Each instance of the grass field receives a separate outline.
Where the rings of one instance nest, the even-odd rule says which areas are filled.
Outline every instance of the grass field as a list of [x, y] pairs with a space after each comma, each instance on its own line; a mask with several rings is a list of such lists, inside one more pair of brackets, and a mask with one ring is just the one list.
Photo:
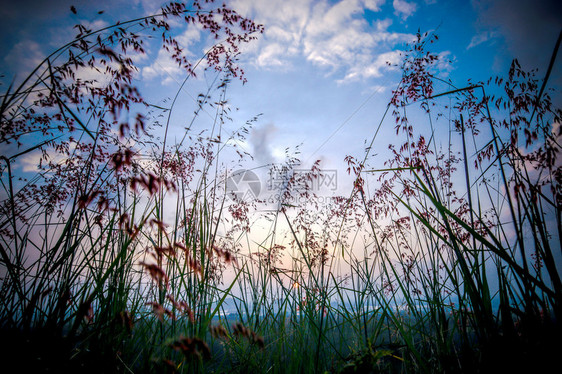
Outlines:
[[[319, 205], [309, 183], [323, 174], [319, 162], [307, 173], [288, 179], [279, 194], [279, 209], [266, 215], [271, 229], [262, 242], [253, 240], [254, 202], [235, 199], [225, 191], [224, 179], [233, 171], [221, 168], [221, 160], [230, 156], [220, 128], [227, 119], [226, 87], [237, 74], [234, 57], [219, 47], [206, 54], [219, 70], [214, 92], [202, 94], [200, 107], [216, 112], [215, 123], [204, 136], [187, 136], [175, 144], [148, 145], [151, 131], [168, 131], [168, 124], [155, 129], [148, 118], [138, 116], [130, 123], [119, 122], [123, 112], [143, 108], [142, 96], [133, 89], [134, 62], [126, 56], [143, 49], [132, 30], [114, 27], [100, 31], [82, 30], [76, 40], [48, 57], [19, 87], [10, 87], [2, 96], [0, 141], [10, 152], [2, 156], [0, 223], [0, 323], [3, 361], [28, 372], [337, 373], [413, 373], [540, 372], [560, 365], [562, 301], [561, 244], [562, 169], [559, 160], [561, 110], [552, 104], [547, 80], [558, 51], [559, 39], [545, 78], [521, 70], [516, 60], [505, 77], [459, 88], [432, 75], [438, 57], [428, 49], [435, 36], [419, 34], [402, 61], [403, 76], [378, 126], [396, 126], [397, 142], [389, 145], [392, 157], [384, 161], [367, 152], [345, 159], [355, 183], [347, 195], [332, 199], [332, 205]], [[73, 70], [90, 64], [105, 64], [114, 86], [104, 87], [74, 79]], [[11, 168], [17, 160], [36, 152], [39, 156], [39, 173], [25, 181]], [[236, 21], [243, 39], [231, 41], [234, 47], [259, 31], [259, 27]], [[165, 31], [164, 18], [146, 18], [133, 24]], [[169, 18], [190, 14], [182, 7], [163, 10]], [[95, 38], [107, 31], [116, 32], [113, 40]], [[290, 175], [292, 159], [278, 169]], [[373, 130], [371, 145], [377, 140], [378, 129]], [[450, 139], [440, 147], [437, 137]], [[307, 201], [297, 207], [288, 201]], [[173, 48], [172, 38], [163, 42]]]

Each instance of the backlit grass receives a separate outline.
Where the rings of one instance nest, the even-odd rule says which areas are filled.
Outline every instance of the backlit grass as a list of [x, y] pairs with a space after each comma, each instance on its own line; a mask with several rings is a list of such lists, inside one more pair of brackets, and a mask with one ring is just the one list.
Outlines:
[[[562, 286], [560, 274], [561, 169], [557, 157], [560, 147], [560, 109], [552, 105], [547, 81], [561, 40], [557, 44], [544, 80], [522, 70], [515, 60], [506, 77], [462, 87], [439, 79], [433, 70], [438, 58], [427, 49], [436, 36], [420, 34], [403, 58], [402, 75], [378, 126], [394, 126], [400, 142], [388, 145], [392, 158], [383, 161], [369, 152], [379, 134], [376, 128], [366, 153], [344, 159], [355, 182], [348, 195], [331, 199], [331, 205], [320, 204], [309, 183], [322, 175], [322, 166], [316, 162], [308, 173], [288, 178], [279, 194], [278, 209], [261, 216], [270, 229], [264, 239], [255, 240], [256, 202], [236, 200], [224, 186], [232, 170], [224, 166], [236, 153], [227, 137], [244, 137], [257, 119], [250, 119], [234, 136], [222, 128], [230, 120], [225, 88], [243, 72], [236, 66], [237, 47], [263, 28], [224, 10], [218, 44], [204, 56], [216, 70], [216, 82], [200, 95], [194, 116], [180, 142], [153, 141], [154, 132], [168, 131], [176, 99], [168, 109], [148, 104], [131, 83], [136, 67], [129, 54], [143, 52], [142, 33], [154, 28], [165, 33], [164, 43], [173, 52], [179, 47], [167, 31], [169, 17], [209, 25], [206, 11], [170, 4], [161, 14], [97, 31], [79, 29], [77, 38], [51, 55], [17, 87], [10, 87], [1, 98], [2, 183], [0, 227], [0, 318], [4, 358], [31, 371], [275, 373], [453, 372], [538, 371], [559, 363]], [[80, 68], [101, 68], [113, 86], [78, 80], [74, 74]], [[16, 162], [35, 153], [40, 161], [37, 175], [21, 181]], [[214, 114], [207, 132], [194, 135], [190, 127], [203, 109]], [[177, 56], [189, 78], [198, 66]], [[295, 160], [290, 158], [277, 168], [289, 176]]]

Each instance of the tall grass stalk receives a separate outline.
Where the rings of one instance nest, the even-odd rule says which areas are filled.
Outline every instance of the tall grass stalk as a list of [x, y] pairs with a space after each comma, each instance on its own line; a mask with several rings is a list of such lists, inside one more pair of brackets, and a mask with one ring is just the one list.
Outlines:
[[[169, 109], [148, 104], [131, 84], [135, 67], [128, 54], [144, 52], [139, 30], [165, 32], [164, 45], [177, 52], [179, 47], [168, 31], [168, 17], [215, 27], [209, 9], [173, 3], [163, 8], [160, 14], [96, 31], [79, 27], [77, 39], [52, 54], [16, 88], [10, 86], [1, 101], [2, 143], [12, 152], [2, 157], [2, 193], [0, 225], [0, 325], [8, 343], [2, 353], [28, 359], [33, 370], [75, 371], [87, 367], [106, 372], [235, 372], [307, 373], [398, 372], [402, 373], [485, 372], [495, 369], [542, 368], [557, 361], [562, 285], [560, 277], [560, 168], [555, 160], [561, 144], [552, 127], [561, 120], [560, 109], [553, 107], [546, 87], [560, 39], [542, 83], [514, 62], [506, 78], [459, 88], [436, 77], [437, 55], [425, 51], [436, 36], [419, 34], [401, 64], [403, 75], [363, 157], [344, 159], [356, 181], [348, 197], [335, 197], [332, 205], [320, 206], [310, 183], [323, 175], [318, 161], [307, 174], [291, 174], [295, 159], [277, 167], [287, 178], [280, 193], [278, 210], [257, 218], [272, 224], [266, 238], [256, 243], [254, 204], [232, 196], [224, 185], [229, 175], [228, 122], [227, 87], [242, 72], [235, 63], [239, 44], [248, 41], [263, 28], [222, 7], [223, 27], [211, 32], [224, 41], [211, 48], [203, 58], [216, 68], [216, 79], [199, 97], [193, 116], [179, 142], [171, 144], [172, 115], [181, 96], [178, 90]], [[77, 67], [93, 67], [99, 59], [122, 68], [107, 71], [115, 90], [72, 79]], [[369, 152], [391, 116], [405, 142], [389, 146], [392, 157], [383, 164]], [[35, 153], [42, 155], [39, 174], [22, 183], [17, 180], [16, 161]], [[161, 144], [145, 142], [157, 128], [155, 120], [132, 112], [148, 108], [167, 119]], [[195, 136], [193, 127], [202, 110], [214, 112], [206, 132]], [[442, 101], [450, 102], [446, 146], [439, 143], [444, 123], [438, 111]], [[175, 61], [186, 70], [186, 85], [199, 63], [191, 63], [178, 54]], [[243, 137], [256, 120], [252, 119], [236, 133]], [[34, 139], [42, 131], [49, 140]], [[130, 114], [133, 122], [119, 121]]]

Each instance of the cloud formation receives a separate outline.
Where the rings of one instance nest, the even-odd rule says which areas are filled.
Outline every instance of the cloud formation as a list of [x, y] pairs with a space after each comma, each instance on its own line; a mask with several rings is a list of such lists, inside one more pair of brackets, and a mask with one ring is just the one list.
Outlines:
[[412, 2], [408, 2], [404, 0], [393, 0], [393, 6], [395, 10], [395, 15], [399, 16], [404, 20], [405, 20], [416, 12], [417, 8], [416, 4]]
[[466, 49], [470, 49], [487, 42], [490, 40], [497, 38], [500, 35], [496, 32], [487, 30], [489, 31], [484, 31], [477, 34], [472, 37], [470, 42]]
[[[266, 2], [259, 0], [235, 0], [232, 5], [241, 14], [252, 17], [258, 22], [265, 24], [266, 28], [265, 34], [245, 52], [252, 57], [254, 64], [261, 68], [290, 69], [295, 67], [291, 64], [297, 59], [302, 57], [314, 66], [324, 68], [327, 74], [336, 74], [345, 77], [338, 82], [344, 82], [381, 76], [383, 71], [390, 68], [387, 62], [395, 63], [398, 54], [395, 50], [398, 45], [412, 40], [412, 35], [389, 31], [393, 21], [389, 19], [381, 19], [368, 22], [364, 11], [379, 12], [385, 0], [344, 0], [334, 3], [323, 0], [318, 1], [306, 0], [271, 0]], [[399, 0], [395, 5], [403, 18], [412, 14], [417, 9], [415, 5]]]
[[42, 50], [42, 46], [37, 42], [29, 40], [25, 40], [18, 43], [6, 54], [2, 62], [11, 69], [16, 72], [29, 73], [36, 67], [37, 67], [46, 56], [46, 55]]
[[[158, 52], [155, 60], [150, 65], [142, 67], [142, 77], [146, 79], [160, 79], [163, 86], [164, 85], [172, 84], [175, 82], [180, 82], [185, 76], [185, 72], [171, 57], [169, 52], [161, 48]], [[201, 28], [192, 24], [187, 27], [183, 33], [177, 37], [179, 45], [184, 48], [183, 54], [188, 57], [198, 57], [190, 51], [190, 46], [191, 47], [200, 41], [201, 35]]]
[[273, 134], [277, 132], [277, 127], [273, 124], [265, 125], [267, 126], [252, 129], [251, 134], [249, 141], [251, 145], [252, 149], [252, 153], [257, 161], [260, 165], [264, 165], [271, 164], [275, 162], [275, 158], [273, 154], [273, 148], [271, 144]]

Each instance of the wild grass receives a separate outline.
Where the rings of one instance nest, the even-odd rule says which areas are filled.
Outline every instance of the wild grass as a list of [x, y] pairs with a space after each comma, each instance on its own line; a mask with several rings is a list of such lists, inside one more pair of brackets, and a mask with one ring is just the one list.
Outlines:
[[[317, 162], [308, 173], [288, 177], [279, 196], [281, 205], [265, 217], [272, 227], [265, 239], [256, 244], [252, 235], [252, 203], [230, 197], [223, 182], [232, 172], [220, 162], [229, 157], [224, 126], [229, 119], [225, 88], [240, 71], [235, 64], [236, 47], [261, 28], [221, 7], [232, 28], [215, 32], [228, 38], [205, 55], [211, 65], [217, 67], [217, 83], [200, 96], [194, 119], [204, 108], [216, 114], [206, 135], [194, 136], [188, 125], [184, 139], [175, 144], [151, 142], [152, 131], [168, 131], [175, 101], [169, 109], [150, 106], [132, 85], [135, 67], [127, 54], [144, 52], [139, 30], [165, 31], [164, 44], [175, 53], [179, 47], [168, 31], [168, 17], [204, 24], [214, 22], [205, 8], [191, 10], [176, 4], [163, 9], [161, 14], [99, 31], [79, 29], [79, 37], [50, 56], [16, 88], [10, 87], [2, 97], [1, 116], [3, 148], [0, 256], [2, 355], [24, 368], [35, 371], [158, 372], [344, 372], [476, 372], [536, 370], [558, 363], [562, 288], [560, 235], [561, 171], [557, 156], [560, 149], [560, 109], [553, 106], [546, 88], [560, 39], [544, 80], [522, 70], [515, 60], [507, 77], [459, 88], [433, 74], [438, 57], [427, 50], [434, 35], [419, 35], [401, 65], [403, 76], [378, 126], [388, 126], [391, 118], [404, 142], [389, 146], [393, 157], [384, 163], [368, 152], [361, 158], [345, 158], [356, 183], [348, 196], [332, 199], [332, 205], [319, 205], [309, 183], [323, 174]], [[76, 69], [104, 65], [113, 87], [76, 79]], [[16, 162], [33, 153], [40, 154], [39, 174], [31, 179], [20, 181]], [[133, 110], [151, 108], [167, 119], [163, 129]], [[178, 53], [177, 60], [191, 77], [196, 68]], [[279, 168], [289, 176], [294, 159]]]

